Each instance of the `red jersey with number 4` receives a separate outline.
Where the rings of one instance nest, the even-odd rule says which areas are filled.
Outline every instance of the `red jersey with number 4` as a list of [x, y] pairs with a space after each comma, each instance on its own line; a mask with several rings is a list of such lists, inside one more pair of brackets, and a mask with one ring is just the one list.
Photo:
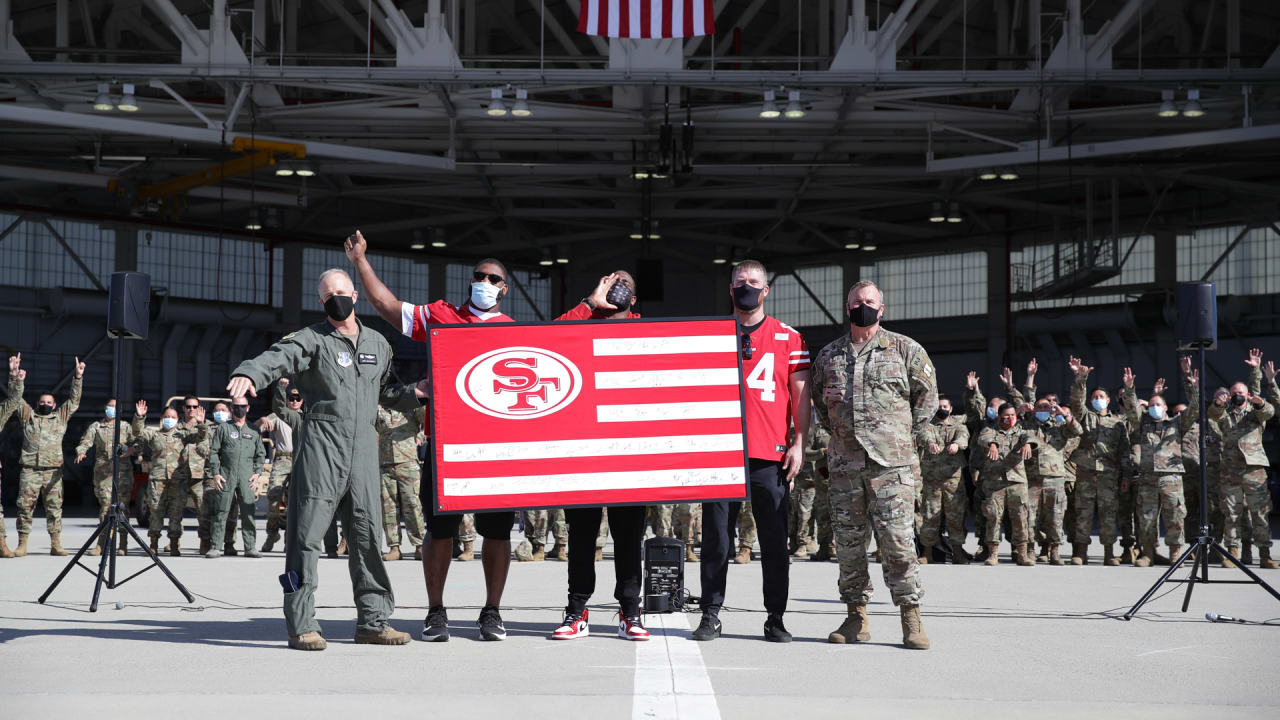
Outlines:
[[809, 352], [802, 336], [789, 326], [767, 315], [762, 323], [750, 335], [751, 358], [742, 357], [748, 451], [749, 458], [779, 461], [783, 458], [788, 444], [787, 438], [791, 415], [790, 377], [794, 373], [808, 370], [810, 366]]
[[486, 312], [475, 310], [471, 305], [455, 306], [443, 300], [439, 300], [426, 305], [416, 305], [402, 301], [402, 333], [416, 341], [427, 342], [427, 324], [445, 324], [495, 322], [513, 322], [512, 318], [500, 312]]

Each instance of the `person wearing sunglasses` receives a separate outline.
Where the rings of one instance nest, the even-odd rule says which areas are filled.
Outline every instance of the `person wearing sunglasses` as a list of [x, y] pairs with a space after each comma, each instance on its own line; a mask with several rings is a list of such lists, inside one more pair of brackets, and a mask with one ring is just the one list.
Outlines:
[[[429, 324], [512, 322], [511, 318], [500, 311], [500, 303], [509, 290], [507, 268], [499, 261], [488, 257], [474, 266], [470, 298], [461, 306], [442, 300], [420, 305], [400, 301], [380, 280], [366, 257], [367, 241], [358, 230], [344, 242], [345, 252], [356, 270], [369, 302], [388, 323], [400, 327], [403, 334], [419, 342], [427, 342]], [[462, 515], [435, 515], [431, 496], [433, 483], [431, 462], [425, 462], [422, 469], [421, 500], [430, 537], [422, 556], [429, 606], [421, 637], [427, 642], [443, 642], [449, 640], [448, 619], [443, 597], [449, 568], [453, 558], [454, 541], [462, 525]], [[511, 561], [511, 533], [515, 520], [514, 510], [474, 514], [476, 531], [485, 539], [481, 555], [485, 573], [486, 599], [477, 622], [482, 640], [504, 641], [506, 633], [499, 608]], [[465, 542], [463, 555], [472, 553], [471, 542]]]
[[[751, 511], [760, 543], [764, 602], [768, 614], [763, 631], [765, 641], [790, 642], [792, 638], [783, 623], [789, 587], [788, 520], [791, 484], [804, 463], [804, 446], [813, 411], [807, 389], [810, 361], [807, 347], [801, 334], [765, 313], [765, 301], [770, 291], [765, 267], [755, 260], [744, 260], [733, 268], [729, 290], [737, 318], [746, 419]], [[730, 534], [739, 513], [739, 503], [714, 502], [703, 504], [703, 538], [700, 569], [702, 618], [691, 639], [707, 642], [721, 636], [720, 609], [723, 605], [730, 551]], [[789, 420], [794, 426], [794, 435], [788, 439]]]

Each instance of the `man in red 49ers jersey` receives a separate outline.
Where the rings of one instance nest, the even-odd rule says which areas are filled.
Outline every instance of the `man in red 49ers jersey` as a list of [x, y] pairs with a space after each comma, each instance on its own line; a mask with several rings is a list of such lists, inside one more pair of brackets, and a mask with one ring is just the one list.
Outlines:
[[[378, 278], [365, 255], [367, 244], [359, 230], [344, 243], [347, 256], [355, 267], [368, 300], [383, 318], [414, 340], [427, 342], [427, 325], [472, 322], [511, 322], [513, 318], [501, 313], [499, 305], [508, 288], [506, 269], [498, 260], [484, 259], [475, 266], [470, 300], [461, 307], [440, 299], [427, 305], [415, 305], [400, 301]], [[447, 641], [449, 637], [443, 593], [452, 558], [453, 541], [461, 525], [462, 515], [435, 515], [432, 500], [431, 462], [423, 463], [422, 501], [430, 538], [422, 558], [429, 608], [421, 638], [426, 641]], [[515, 516], [512, 510], [475, 514], [476, 530], [484, 539], [482, 558], [486, 587], [486, 602], [477, 621], [483, 640], [503, 640], [507, 635], [498, 609], [509, 570], [511, 553], [510, 538]]]
[[[787, 540], [790, 484], [803, 463], [803, 447], [812, 415], [811, 402], [807, 390], [809, 354], [803, 338], [792, 328], [765, 314], [764, 302], [769, 293], [765, 266], [755, 260], [745, 260], [733, 267], [730, 290], [738, 322], [745, 403], [751, 506], [760, 545], [764, 601], [768, 615], [764, 627], [764, 640], [789, 643], [792, 639], [782, 621], [788, 597], [789, 567]], [[701, 560], [702, 619], [691, 637], [695, 640], [710, 641], [720, 636], [721, 624], [718, 615], [724, 599], [730, 548], [730, 533], [736, 522], [739, 503], [716, 502], [703, 504], [703, 538]], [[794, 438], [788, 442], [788, 421], [794, 422]]]
[[[615, 597], [619, 603], [618, 637], [634, 641], [647, 641], [650, 636], [641, 619], [642, 552], [647, 506], [614, 506], [609, 508], [609, 524], [614, 540]], [[564, 511], [568, 526], [568, 600], [563, 623], [552, 632], [552, 640], [566, 640], [586, 637], [589, 633], [589, 613], [586, 606], [595, 588], [595, 546], [603, 515], [601, 508], [571, 508]], [[636, 285], [631, 275], [623, 270], [602, 278], [591, 295], [556, 320], [560, 321], [640, 318], [632, 309], [636, 301]]]

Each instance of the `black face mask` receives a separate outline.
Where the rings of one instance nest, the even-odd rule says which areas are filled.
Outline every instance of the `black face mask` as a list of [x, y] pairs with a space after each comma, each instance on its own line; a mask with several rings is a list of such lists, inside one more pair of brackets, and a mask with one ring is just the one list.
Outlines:
[[609, 303], [617, 307], [617, 312], [624, 312], [629, 311], [634, 299], [634, 294], [631, 288], [623, 282], [615, 282], [608, 292], [606, 298]]
[[247, 415], [248, 409], [248, 405], [232, 405], [232, 413], [234, 417], [239, 418], [243, 418]]
[[856, 307], [847, 309], [848, 316], [851, 322], [854, 326], [866, 328], [874, 325], [878, 320], [879, 308], [871, 307], [864, 303]]
[[324, 302], [324, 308], [328, 317], [337, 322], [341, 322], [345, 320], [352, 314], [354, 307], [354, 299], [349, 296], [333, 295]]
[[1235, 394], [1232, 398], [1232, 403], [1237, 407], [1245, 405], [1247, 399], [1245, 395], [1241, 394]]
[[950, 416], [950, 410], [939, 408], [936, 413], [936, 418], [939, 420], [943, 420]]
[[39, 404], [36, 409], [36, 413], [40, 415], [47, 415], [51, 414], [54, 410], [54, 406], [47, 404]]
[[762, 288], [758, 288], [748, 285], [742, 285], [731, 288], [733, 303], [737, 309], [743, 311], [750, 311], [759, 307], [761, 300]]

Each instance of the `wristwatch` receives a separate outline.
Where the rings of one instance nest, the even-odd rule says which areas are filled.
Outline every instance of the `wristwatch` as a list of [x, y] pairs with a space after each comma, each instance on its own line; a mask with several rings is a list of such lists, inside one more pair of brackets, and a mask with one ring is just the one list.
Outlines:
[[596, 310], [596, 308], [589, 297], [584, 297], [580, 302], [588, 307], [592, 311]]

